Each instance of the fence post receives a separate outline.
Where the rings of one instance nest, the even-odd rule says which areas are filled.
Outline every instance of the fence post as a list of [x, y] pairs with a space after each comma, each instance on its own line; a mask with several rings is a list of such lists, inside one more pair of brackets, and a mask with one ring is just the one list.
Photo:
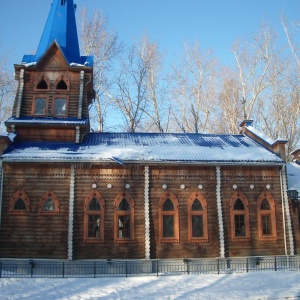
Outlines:
[[157, 278], [158, 276], [159, 271], [158, 268], [159, 264], [158, 263], [158, 259], [156, 262], [157, 267], [156, 265], [157, 271]]
[[127, 278], [127, 271], [128, 273], [127, 268], [127, 260], [125, 263], [126, 275]]
[[275, 271], [277, 271], [277, 260], [275, 255], [274, 264]]
[[2, 260], [0, 263], [0, 279], [2, 276]]
[[218, 275], [220, 274], [220, 268], [219, 259], [217, 259], [217, 263]]
[[32, 279], [33, 276], [33, 269], [35, 266], [34, 261], [33, 260], [29, 260], [29, 263], [31, 268], [30, 273]]
[[249, 261], [247, 257], [246, 262], [246, 271], [248, 274], [249, 270]]
[[63, 261], [62, 266], [62, 275], [64, 279], [65, 276], [65, 266]]
[[96, 278], [96, 262], [94, 260], [94, 278]]

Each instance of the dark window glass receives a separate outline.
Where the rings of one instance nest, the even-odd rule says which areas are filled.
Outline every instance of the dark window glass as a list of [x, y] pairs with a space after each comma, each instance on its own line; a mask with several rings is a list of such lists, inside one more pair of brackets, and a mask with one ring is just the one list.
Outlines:
[[45, 80], [44, 79], [40, 81], [37, 86], [37, 89], [48, 89], [48, 86]]
[[60, 98], [59, 98], [55, 99], [54, 115], [61, 116], [67, 115], [66, 114], [66, 99]]
[[119, 228], [118, 233], [118, 237], [121, 238], [130, 238], [130, 216], [119, 216], [118, 219], [118, 226]]
[[164, 215], [163, 218], [163, 237], [165, 238], [174, 237], [174, 216]]
[[196, 198], [193, 203], [192, 206], [192, 211], [204, 210], [203, 209], [201, 202]]
[[130, 205], [126, 199], [124, 198], [123, 198], [120, 203], [118, 207], [118, 210], [121, 211], [130, 211]]
[[239, 198], [235, 201], [234, 206], [234, 210], [242, 210], [246, 209], [244, 207], [244, 205], [241, 199]]
[[88, 237], [90, 238], [94, 237], [98, 238], [100, 235], [100, 215], [89, 215], [88, 218]]
[[203, 216], [201, 215], [196, 215], [192, 216], [192, 237], [203, 237]]
[[243, 215], [235, 215], [234, 218], [235, 234], [236, 237], [240, 237], [245, 236], [245, 216]]
[[64, 80], [60, 80], [62, 81], [59, 81], [56, 87], [56, 89], [65, 90], [67, 90], [67, 86]]
[[267, 199], [266, 198], [264, 199], [263, 200], [261, 204], [260, 209], [265, 210], [270, 210], [270, 208], [271, 210], [270, 205]]
[[166, 200], [163, 205], [163, 211], [174, 211], [174, 206], [171, 200], [169, 198], [167, 199]]
[[43, 210], [46, 211], [51, 211], [55, 210], [55, 206], [51, 198], [50, 198], [44, 203]]
[[262, 234], [265, 235], [270, 235], [271, 233], [271, 216], [269, 215], [262, 215]]
[[47, 100], [44, 98], [36, 98], [34, 104], [34, 115], [45, 115], [46, 113], [46, 104]]
[[24, 202], [20, 197], [16, 202], [14, 206], [14, 210], [26, 210], [26, 206]]
[[95, 198], [93, 198], [89, 203], [88, 210], [91, 211], [97, 211], [101, 210], [100, 204], [98, 200]]

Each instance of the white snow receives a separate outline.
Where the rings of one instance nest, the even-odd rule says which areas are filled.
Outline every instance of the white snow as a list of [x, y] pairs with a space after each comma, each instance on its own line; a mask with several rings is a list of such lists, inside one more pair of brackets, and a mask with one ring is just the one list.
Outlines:
[[31, 279], [11, 278], [13, 279], [0, 278], [0, 300], [29, 299], [59, 300], [70, 299], [144, 299], [142, 300], [158, 299], [162, 300], [167, 299], [203, 299], [207, 300], [226, 299], [234, 299], [238, 300], [245, 299], [259, 300], [280, 299], [300, 299], [300, 271], [265, 271], [263, 272], [240, 273], [221, 275], [187, 275], [156, 277], [100, 278], [84, 279], [86, 278], [68, 279]]
[[276, 138], [278, 139], [274, 140], [264, 134], [252, 126], [246, 126], [247, 129], [255, 135], [266, 142], [267, 143], [272, 146], [273, 145], [277, 142], [287, 142], [287, 141], [281, 138]]

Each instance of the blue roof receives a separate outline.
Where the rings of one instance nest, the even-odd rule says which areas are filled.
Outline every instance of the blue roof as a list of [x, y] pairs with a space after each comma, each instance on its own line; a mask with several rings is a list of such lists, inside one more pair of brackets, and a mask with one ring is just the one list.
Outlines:
[[4, 123], [7, 124], [23, 124], [21, 125], [29, 124], [50, 125], [58, 125], [56, 124], [63, 125], [76, 125], [80, 126], [81, 125], [85, 125], [89, 122], [87, 118], [80, 119], [74, 118], [64, 118], [44, 117], [21, 117], [19, 118], [15, 117], [11, 117]]
[[83, 64], [88, 63], [88, 66], [92, 67], [92, 59], [83, 55], [81, 58], [80, 54], [77, 30], [76, 23], [75, 12], [75, 8], [73, 0], [53, 0], [50, 12], [48, 16], [40, 42], [37, 51], [35, 55], [24, 55], [22, 63], [29, 63], [38, 62], [43, 56], [55, 40], [59, 46], [64, 54], [69, 64], [74, 63], [79, 64]]
[[244, 164], [266, 164], [271, 165], [284, 163], [282, 159], [275, 154], [245, 135], [228, 135], [194, 134], [152, 133], [89, 133], [85, 135], [83, 142], [78, 144], [72, 143], [46, 142], [18, 142], [14, 143], [8, 148], [3, 156], [3, 160], [11, 160], [26, 161], [30, 160], [43, 161], [76, 161], [81, 162], [85, 161], [106, 162], [112, 161], [125, 163], [129, 162], [136, 163], [177, 163], [228, 164], [237, 165]]

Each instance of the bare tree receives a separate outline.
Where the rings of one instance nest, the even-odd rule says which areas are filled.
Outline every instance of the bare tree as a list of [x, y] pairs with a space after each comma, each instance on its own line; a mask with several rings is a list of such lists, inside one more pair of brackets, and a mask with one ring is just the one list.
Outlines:
[[111, 81], [110, 77], [114, 66], [115, 60], [121, 51], [123, 46], [119, 43], [117, 34], [109, 32], [107, 28], [107, 19], [100, 11], [95, 10], [91, 19], [88, 17], [88, 13], [85, 7], [81, 12], [80, 24], [81, 24], [80, 30], [81, 44], [82, 52], [86, 55], [90, 55], [94, 57], [94, 87], [96, 94], [95, 101], [90, 110], [91, 120], [92, 126], [96, 126], [99, 131], [104, 131], [106, 127], [106, 116], [107, 110], [110, 104], [107, 100], [106, 96], [106, 92], [109, 88]]
[[281, 71], [279, 68], [276, 73], [270, 71], [272, 63], [276, 60], [279, 50], [277, 50], [277, 34], [268, 26], [263, 25], [258, 33], [254, 38], [242, 43], [237, 42], [234, 44], [233, 51], [237, 63], [241, 92], [241, 96], [246, 102], [245, 107], [246, 117], [249, 118], [253, 113], [258, 114], [258, 107], [262, 104], [258, 102], [263, 100], [263, 93], [271, 86], [272, 82]]
[[5, 130], [4, 122], [11, 114], [16, 87], [16, 83], [14, 79], [12, 74], [7, 70], [7, 55], [1, 53], [0, 58], [0, 132]]
[[216, 92], [215, 88], [217, 79], [216, 72], [218, 63], [211, 50], [205, 52], [200, 50], [198, 42], [196, 42], [192, 48], [189, 45], [185, 44], [185, 54], [179, 65], [173, 67], [173, 73], [171, 79], [171, 95], [175, 102], [172, 106], [172, 119], [175, 131], [192, 132], [196, 133], [203, 132], [207, 129], [207, 123], [210, 112], [213, 106], [212, 100], [215, 98]]

